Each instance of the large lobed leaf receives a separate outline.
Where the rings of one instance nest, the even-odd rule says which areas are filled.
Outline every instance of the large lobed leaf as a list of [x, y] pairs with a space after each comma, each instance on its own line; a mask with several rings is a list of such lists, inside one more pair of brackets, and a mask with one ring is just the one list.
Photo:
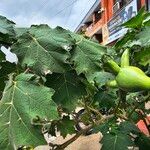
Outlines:
[[1, 50], [0, 48], [0, 62], [4, 61], [5, 59], [5, 55]]
[[73, 45], [71, 52], [70, 50], [71, 56], [70, 62], [74, 65], [74, 68], [78, 74], [85, 74], [85, 75], [89, 82], [93, 83], [95, 78], [96, 77], [98, 76], [100, 71], [101, 71], [101, 59], [103, 55], [107, 52], [107, 47], [103, 46], [100, 45], [100, 44], [93, 41], [85, 38], [82, 36], [78, 34], [73, 33], [60, 27], [58, 27], [54, 30], [58, 30], [67, 34], [67, 33], [70, 34], [74, 41], [75, 41], [74, 46]]
[[147, 46], [145, 47], [149, 47], [150, 45], [150, 27], [149, 26], [144, 28], [143, 27], [142, 31], [137, 34], [135, 38], [136, 38], [142, 47]]
[[45, 143], [44, 139], [39, 127], [38, 126], [34, 126], [31, 124], [32, 120], [38, 116], [41, 118], [44, 118], [50, 120], [57, 119], [58, 117], [56, 104], [53, 102], [51, 98], [54, 93], [54, 90], [41, 86], [37, 83], [37, 79], [35, 79], [35, 76], [31, 74], [20, 74], [13, 80], [11, 75], [11, 77], [5, 88], [2, 99], [0, 103], [0, 149], [3, 150], [10, 150], [17, 149], [19, 145], [36, 146], [40, 145], [45, 144]]
[[106, 47], [100, 46], [99, 44], [92, 41], [88, 40], [81, 36], [73, 33], [64, 29], [60, 27], [58, 27], [54, 29], [52, 29], [46, 25], [42, 25], [38, 26], [33, 26], [29, 29], [21, 36], [19, 38], [17, 43], [13, 45], [11, 51], [15, 53], [18, 56], [19, 60], [23, 67], [28, 67], [32, 69], [34, 71], [39, 74], [45, 74], [50, 72], [61, 73], [68, 71], [70, 65], [73, 65], [78, 74], [84, 73], [90, 82], [94, 81], [94, 79], [98, 74], [98, 73], [101, 69], [101, 58], [103, 54], [107, 51]]
[[47, 76], [47, 80], [46, 85], [49, 87], [53, 88], [55, 90], [55, 94], [53, 96], [54, 101], [59, 105], [66, 109], [71, 111], [72, 110], [76, 107], [77, 104], [79, 99], [83, 96], [86, 95], [85, 87], [83, 83], [81, 82], [79, 76], [74, 72], [76, 71], [69, 71], [71, 72], [67, 72], [64, 74], [55, 74], [49, 75]]
[[126, 135], [124, 134], [121, 133], [117, 134], [105, 134], [102, 139], [101, 143], [103, 144], [102, 146], [102, 150], [127, 150], [129, 146], [133, 146], [134, 145], [133, 142], [129, 136], [130, 135]]
[[139, 150], [149, 150], [150, 148], [150, 137], [145, 136], [147, 135], [141, 134], [140, 135], [136, 137], [135, 142], [136, 144], [139, 148]]
[[13, 26], [14, 28], [15, 23], [9, 20], [5, 17], [4, 16], [0, 16], [0, 33], [3, 34], [7, 34], [14, 35], [14, 31]]
[[75, 35], [74, 37], [76, 40], [76, 45], [73, 51], [72, 58], [71, 60], [75, 63], [74, 64], [75, 68], [78, 74], [84, 73], [86, 76], [89, 82], [93, 82], [95, 78], [101, 70], [101, 59], [102, 57], [107, 51], [106, 47], [101, 46], [99, 43], [96, 43], [90, 40], [88, 40], [79, 35]]
[[16, 64], [15, 63], [11, 63], [7, 61], [2, 61], [4, 62], [0, 62], [0, 91], [2, 92], [4, 90], [5, 86], [6, 83], [5, 83], [8, 79], [8, 75], [13, 72], [15, 72], [16, 68]]
[[136, 16], [135, 16], [128, 21], [121, 25], [126, 27], [129, 28], [140, 28], [142, 26], [144, 18], [145, 18], [145, 7], [142, 7]]
[[135, 60], [140, 64], [144, 66], [148, 65], [149, 64], [150, 66], [150, 46], [149, 48], [145, 48], [145, 49], [140, 51], [140, 52], [135, 53]]
[[70, 36], [70, 35], [60, 30], [54, 30], [49, 27], [50, 26], [45, 25], [42, 25], [38, 26], [33, 26], [25, 33], [21, 36], [18, 39], [18, 43], [14, 44], [11, 50], [13, 52], [18, 56], [19, 60], [23, 67], [27, 67], [32, 68], [32, 70], [39, 74], [45, 74], [53, 72], [60, 73], [62, 73], [69, 69], [68, 60], [66, 60], [70, 58], [69, 50], [71, 49], [74, 42]]
[[63, 120], [58, 121], [57, 126], [57, 130], [61, 132], [60, 133], [63, 137], [64, 139], [69, 133], [70, 135], [76, 133], [75, 126], [74, 128], [75, 124], [75, 121], [74, 120], [70, 120], [70, 117], [69, 116], [65, 116], [61, 119]]
[[108, 111], [110, 108], [114, 108], [115, 106], [116, 101], [117, 97], [116, 90], [112, 90], [111, 88], [111, 91], [107, 90], [103, 91], [105, 90], [99, 90], [94, 96], [94, 101], [97, 102], [98, 102], [100, 108], [107, 108]]
[[15, 34], [14, 27], [15, 23], [9, 20], [5, 17], [4, 16], [0, 16], [0, 44], [11, 44], [13, 39], [14, 39]]

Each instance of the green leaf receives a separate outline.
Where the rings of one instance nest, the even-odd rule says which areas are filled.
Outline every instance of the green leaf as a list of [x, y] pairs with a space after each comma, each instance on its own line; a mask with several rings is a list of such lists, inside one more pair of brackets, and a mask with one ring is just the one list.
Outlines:
[[144, 134], [140, 134], [135, 140], [135, 144], [139, 147], [139, 150], [149, 150], [150, 148], [150, 137], [145, 136]]
[[143, 22], [144, 26], [150, 26], [150, 13], [148, 12], [146, 12], [145, 17]]
[[62, 73], [69, 69], [70, 69], [68, 60], [70, 57], [69, 51], [74, 43], [74, 41], [69, 34], [64, 32], [65, 31], [59, 31], [51, 29], [49, 26], [45, 25], [42, 25], [38, 26], [33, 26], [29, 29], [27, 33], [25, 33], [20, 37], [18, 39], [18, 43], [14, 44], [11, 50], [13, 52], [18, 56], [19, 60], [23, 67], [27, 67], [26, 66], [30, 68], [38, 74], [45, 74], [54, 72], [58, 73]]
[[99, 107], [101, 108], [105, 108], [106, 107], [107, 109], [111, 109], [110, 108], [115, 106], [115, 100], [117, 99], [117, 95], [116, 95], [115, 91], [111, 90], [112, 91], [107, 91], [99, 90], [99, 92], [97, 92], [97, 93], [94, 97], [94, 101], [99, 103]]
[[5, 60], [5, 55], [0, 49], [0, 62]]
[[148, 26], [144, 28], [140, 31], [142, 32], [138, 32], [140, 33], [135, 36], [137, 37], [135, 37], [142, 47], [146, 46], [149, 47], [150, 45], [150, 27]]
[[104, 47], [97, 43], [95, 43], [92, 41], [88, 40], [83, 37], [78, 35], [77, 37], [77, 34], [74, 38], [76, 39], [76, 46], [73, 51], [72, 54], [72, 58], [71, 60], [73, 61], [75, 69], [79, 75], [80, 74], [82, 73], [85, 74], [89, 82], [94, 82], [94, 78], [97, 76], [97, 72], [100, 72], [101, 68], [101, 59], [103, 54], [107, 52], [107, 51], [106, 47]]
[[0, 62], [0, 90], [2, 93], [3, 89], [4, 91], [5, 83], [8, 79], [8, 75], [16, 70], [16, 64], [15, 63], [11, 63], [7, 61], [2, 61], [4, 62]]
[[16, 35], [17, 38], [21, 36], [29, 30], [29, 28], [14, 28]]
[[14, 31], [13, 26], [14, 28], [15, 23], [9, 20], [5, 17], [4, 16], [0, 16], [0, 33], [4, 34], [8, 34], [13, 36], [14, 35]]
[[33, 147], [40, 145], [45, 144], [45, 141], [40, 129], [38, 126], [33, 126], [31, 123], [32, 119], [36, 118], [38, 116], [45, 119], [50, 120], [57, 119], [58, 117], [56, 104], [52, 101], [52, 95], [54, 94], [54, 90], [43, 86], [38, 84], [35, 76], [31, 74], [20, 74], [13, 80], [11, 75], [10, 79], [5, 88], [2, 99], [0, 103], [0, 149], [5, 150], [10, 150], [17, 149], [20, 145], [35, 146]]
[[64, 139], [69, 133], [70, 135], [75, 133], [76, 131], [75, 130], [75, 126], [74, 128], [75, 123], [72, 119], [71, 121], [69, 116], [64, 116], [62, 120], [60, 120], [57, 124], [57, 130], [60, 131], [60, 132]]
[[62, 74], [56, 74], [48, 75], [47, 78], [46, 86], [53, 88], [55, 91], [55, 93], [53, 97], [54, 101], [59, 105], [60, 105], [64, 108], [71, 111], [72, 110], [76, 107], [77, 104], [79, 99], [81, 99], [82, 96], [86, 95], [85, 87], [83, 83], [80, 80], [79, 75], [78, 77], [74, 71], [73, 71]]
[[130, 135], [128, 134], [132, 133], [135, 134], [140, 132], [140, 131], [135, 124], [132, 123], [128, 121], [123, 121], [125, 122], [121, 122], [119, 126], [119, 129], [122, 133]]
[[104, 135], [108, 133], [110, 130], [111, 129], [112, 130], [115, 126], [116, 128], [117, 119], [118, 118], [115, 117], [111, 118], [107, 120], [103, 123], [95, 126], [93, 128], [93, 133], [97, 133], [100, 132]]
[[105, 134], [109, 131], [109, 127], [107, 123], [103, 123], [105, 124], [101, 124], [95, 127], [94, 127], [92, 132], [95, 133], [102, 132], [100, 133]]
[[145, 7], [142, 7], [136, 16], [132, 18], [128, 21], [122, 24], [122, 26], [124, 26], [128, 28], [136, 28], [134, 29], [139, 28], [142, 26], [143, 21], [145, 17]]
[[[141, 118], [140, 114], [139, 116], [137, 112], [133, 112], [133, 113], [130, 118], [135, 124], [138, 123], [138, 122]], [[130, 111], [131, 113], [131, 108]], [[128, 111], [128, 110], [127, 109], [127, 111]]]
[[131, 46], [127, 43], [131, 42], [132, 43], [135, 37], [136, 33], [134, 30], [128, 30], [128, 32], [120, 39], [115, 43], [115, 48], [118, 50], [122, 49], [124, 46], [128, 47]]
[[140, 51], [136, 53], [135, 53], [134, 57], [137, 62], [141, 65], [145, 66], [149, 64], [150, 64], [150, 46], [149, 48], [145, 48], [145, 49]]
[[101, 88], [103, 86], [109, 81], [114, 79], [114, 77], [111, 73], [102, 71], [102, 72], [97, 73], [97, 76], [95, 78], [96, 86], [97, 84], [98, 88]]
[[7, 19], [6, 17], [0, 16], [0, 44], [8, 44], [8, 45], [12, 44], [13, 38], [14, 40], [15, 34], [14, 27], [15, 23]]
[[133, 146], [133, 143], [131, 139], [128, 135], [120, 133], [116, 134], [117, 135], [113, 134], [105, 134], [102, 139], [101, 143], [103, 144], [102, 146], [102, 150], [127, 150], [128, 148], [128, 146]]

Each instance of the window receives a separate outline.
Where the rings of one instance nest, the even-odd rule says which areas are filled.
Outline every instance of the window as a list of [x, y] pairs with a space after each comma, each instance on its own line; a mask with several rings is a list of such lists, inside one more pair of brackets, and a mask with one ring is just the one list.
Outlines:
[[132, 0], [114, 0], [113, 12], [115, 13], [119, 11], [122, 7], [126, 6], [129, 2], [130, 1]]
[[95, 19], [95, 23], [99, 21], [101, 18], [101, 12], [100, 14], [98, 10], [97, 12], [94, 12]]

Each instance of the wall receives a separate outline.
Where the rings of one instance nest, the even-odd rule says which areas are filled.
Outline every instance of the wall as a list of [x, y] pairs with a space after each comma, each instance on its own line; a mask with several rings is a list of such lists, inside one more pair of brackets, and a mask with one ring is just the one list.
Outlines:
[[[102, 34], [102, 40], [100, 41], [99, 42], [105, 45], [105, 44], [109, 43], [107, 41], [109, 37], [109, 30], [107, 26], [109, 21], [113, 18], [113, 10], [114, 0], [100, 0], [101, 4], [101, 8], [105, 9], [104, 10], [102, 13], [102, 17], [101, 18], [98, 22], [94, 23], [94, 21], [88, 28], [88, 29], [85, 34], [90, 37], [94, 36], [94, 34]], [[136, 0], [138, 5], [138, 8], [140, 8], [145, 5], [146, 1], [144, 0]], [[133, 14], [132, 18], [134, 16]], [[135, 12], [135, 7], [134, 10]]]

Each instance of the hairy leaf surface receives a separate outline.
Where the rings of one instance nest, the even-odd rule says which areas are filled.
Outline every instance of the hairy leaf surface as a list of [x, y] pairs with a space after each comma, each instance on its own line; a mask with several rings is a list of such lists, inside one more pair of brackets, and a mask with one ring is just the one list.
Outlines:
[[84, 73], [86, 76], [89, 82], [93, 82], [96, 76], [97, 76], [97, 72], [100, 72], [101, 68], [101, 58], [104, 53], [106, 53], [106, 47], [104, 47], [99, 44], [92, 41], [86, 39], [81, 36], [77, 35], [79, 36], [75, 36], [76, 42], [76, 46], [73, 52], [72, 59], [73, 63], [74, 61], [75, 68], [78, 74]]
[[102, 71], [98, 73], [97, 72], [97, 76], [95, 78], [96, 85], [100, 88], [103, 86], [109, 81], [114, 79], [114, 77], [111, 73]]
[[99, 107], [102, 108], [107, 108], [109, 111], [110, 108], [115, 106], [116, 98], [117, 100], [117, 95], [115, 90], [107, 91], [100, 90], [95, 94], [94, 98], [94, 102], [95, 101], [99, 103]]
[[101, 143], [103, 144], [102, 146], [102, 150], [127, 150], [128, 148], [128, 146], [133, 146], [133, 143], [131, 139], [128, 135], [125, 135], [121, 133], [115, 135], [111, 134], [105, 134], [103, 138], [102, 139]]
[[13, 37], [14, 39], [15, 34], [14, 27], [15, 23], [9, 20], [5, 17], [4, 16], [0, 16], [0, 44], [11, 44], [12, 42]]
[[69, 70], [68, 60], [70, 56], [69, 52], [74, 42], [70, 35], [61, 31], [54, 30], [49, 27], [50, 26], [45, 25], [42, 25], [38, 26], [33, 26], [25, 33], [19, 38], [17, 43], [13, 46], [11, 51], [15, 53], [18, 56], [19, 60], [23, 67], [27, 67], [26, 66], [30, 68], [34, 71], [39, 74], [45, 74], [53, 72], [60, 73], [65, 72], [68, 68]]
[[142, 25], [143, 21], [145, 17], [145, 7], [141, 8], [137, 15], [132, 18], [123, 24], [121, 25], [126, 27], [129, 28], [140, 28]]
[[41, 118], [44, 118], [49, 120], [53, 119], [57, 119], [58, 117], [56, 104], [53, 102], [51, 98], [54, 93], [54, 90], [39, 85], [35, 79], [35, 76], [31, 74], [19, 74], [14, 81], [11, 77], [3, 93], [3, 95], [2, 99], [0, 103], [0, 149], [5, 150], [10, 150], [17, 149], [17, 147], [21, 145], [34, 146], [45, 144], [45, 142], [42, 134], [40, 128], [31, 124], [32, 120], [38, 116]]
[[58, 132], [59, 130], [64, 139], [67, 135], [68, 134], [74, 134], [76, 132], [75, 129], [74, 124], [75, 126], [75, 121], [69, 119], [71, 118], [67, 116], [64, 116], [63, 119], [58, 122], [57, 126]]
[[2, 61], [4, 62], [0, 62], [0, 91], [2, 92], [3, 91], [5, 87], [5, 83], [8, 79], [8, 75], [11, 73], [15, 72], [16, 68], [16, 64], [15, 63], [11, 63], [7, 61]]
[[0, 49], [0, 62], [4, 60], [5, 60], [5, 55]]
[[77, 103], [80, 98], [86, 94], [85, 88], [83, 84], [80, 80], [80, 78], [76, 75], [77, 74], [73, 71], [62, 74], [55, 74], [49, 75], [47, 76], [47, 80], [46, 85], [54, 89], [55, 91], [55, 93], [53, 97], [54, 101], [59, 105], [60, 105], [64, 108], [68, 109], [69, 110], [73, 110], [76, 106]]
[[142, 134], [138, 136], [135, 140], [136, 145], [139, 147], [139, 150], [149, 150], [150, 148], [150, 137], [145, 136], [147, 135]]

